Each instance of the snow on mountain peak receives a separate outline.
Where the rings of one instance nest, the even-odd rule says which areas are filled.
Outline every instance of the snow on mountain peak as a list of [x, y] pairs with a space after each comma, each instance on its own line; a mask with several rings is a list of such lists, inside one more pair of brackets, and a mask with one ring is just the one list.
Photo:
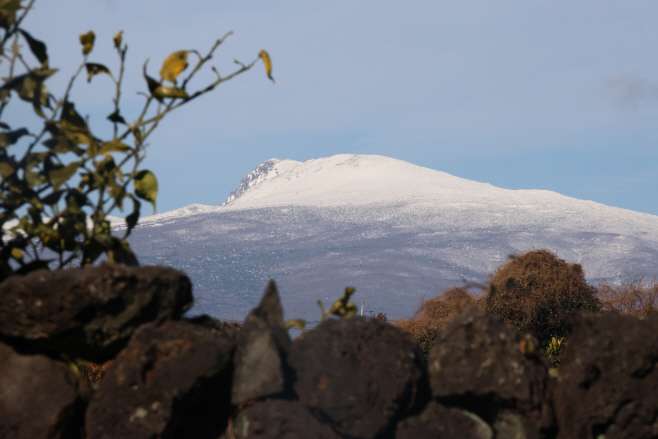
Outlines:
[[501, 190], [490, 185], [471, 181], [395, 159], [374, 155], [341, 154], [302, 162], [272, 159], [265, 161], [243, 179], [238, 189], [231, 194], [222, 206], [234, 208], [256, 208], [279, 205], [331, 206], [349, 204], [363, 204], [384, 201], [394, 201], [420, 197], [432, 199], [439, 195], [454, 195], [461, 193], [480, 194], [494, 190]]

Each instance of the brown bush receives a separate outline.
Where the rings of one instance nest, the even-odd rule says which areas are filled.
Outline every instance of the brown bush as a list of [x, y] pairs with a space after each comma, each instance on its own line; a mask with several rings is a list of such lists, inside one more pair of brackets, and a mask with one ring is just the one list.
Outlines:
[[550, 342], [552, 337], [567, 337], [571, 332], [570, 317], [582, 311], [599, 311], [601, 305], [596, 295], [596, 289], [586, 283], [581, 264], [570, 264], [559, 258], [552, 252], [543, 249], [528, 252], [502, 266], [492, 273], [488, 291], [480, 300], [479, 305], [488, 313], [501, 316], [506, 323], [518, 330], [531, 333], [545, 346]]
[[422, 352], [426, 355], [433, 345], [440, 330], [443, 329], [450, 318], [459, 312], [465, 305], [476, 302], [476, 298], [470, 294], [463, 288], [454, 287], [445, 291], [438, 296], [427, 300], [421, 298], [421, 303], [413, 318], [407, 320], [403, 319], [399, 319], [392, 321], [393, 324], [403, 330], [412, 334], [415, 338]]
[[607, 283], [603, 283], [598, 286], [598, 296], [602, 303], [604, 309], [635, 316], [649, 314], [658, 311], [658, 283], [654, 277], [651, 281], [644, 281], [644, 277], [635, 277], [629, 281], [618, 285], [611, 285]]
[[110, 360], [106, 362], [101, 364], [89, 362], [85, 362], [78, 364], [78, 368], [80, 376], [84, 377], [95, 383], [99, 383], [104, 376], [107, 370], [114, 362], [114, 360]]

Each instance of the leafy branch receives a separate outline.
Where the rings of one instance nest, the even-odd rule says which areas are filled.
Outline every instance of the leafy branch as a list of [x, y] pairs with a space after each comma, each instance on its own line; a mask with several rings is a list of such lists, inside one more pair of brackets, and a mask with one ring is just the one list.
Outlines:
[[[137, 118], [129, 123], [120, 108], [127, 49], [121, 30], [112, 39], [118, 58], [118, 76], [113, 75], [107, 65], [89, 61], [97, 37], [92, 30], [80, 36], [83, 59], [70, 79], [61, 98], [53, 96], [46, 86], [46, 81], [59, 70], [51, 68], [46, 45], [19, 26], [36, 0], [30, 0], [24, 7], [21, 0], [0, 0], [0, 63], [8, 66], [0, 91], [0, 231], [0, 280], [16, 273], [24, 273], [56, 264], [56, 268], [64, 268], [77, 258], [81, 258], [81, 265], [91, 265], [103, 255], [111, 262], [133, 265], [138, 263], [126, 239], [139, 221], [142, 200], [151, 203], [154, 211], [158, 188], [157, 178], [150, 170], [141, 168], [148, 138], [168, 114], [213, 89], [220, 84], [252, 68], [259, 58], [263, 60], [268, 77], [272, 80], [270, 56], [263, 50], [255, 60], [246, 65], [238, 61], [239, 68], [223, 78], [213, 66], [217, 79], [192, 93], [187, 90], [188, 83], [212, 58], [215, 52], [231, 32], [218, 39], [204, 57], [196, 49], [173, 52], [163, 63], [159, 81], [148, 75], [146, 62], [142, 68], [148, 91], [141, 93], [146, 99]], [[69, 97], [83, 71], [87, 73], [87, 83], [98, 75], [108, 75], [115, 87], [111, 113], [106, 118], [114, 125], [111, 139], [103, 139], [95, 135]], [[2, 120], [4, 112], [16, 97], [30, 104], [42, 128], [35, 134], [25, 127], [13, 129]], [[122, 212], [126, 201], [132, 201], [132, 208], [125, 218], [127, 228], [122, 237], [111, 235], [108, 215], [117, 208]], [[189, 54], [197, 55], [198, 61], [178, 86], [178, 78], [188, 66]], [[31, 67], [20, 50], [26, 45], [38, 63]], [[22, 144], [22, 154], [9, 154]], [[11, 50], [4, 49], [11, 41]]]

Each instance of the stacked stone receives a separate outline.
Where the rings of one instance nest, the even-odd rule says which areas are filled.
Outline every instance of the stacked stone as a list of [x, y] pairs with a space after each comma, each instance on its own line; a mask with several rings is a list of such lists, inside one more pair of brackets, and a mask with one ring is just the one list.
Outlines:
[[[637, 318], [609, 314], [585, 315], [576, 323], [559, 371], [551, 370], [535, 338], [511, 330], [498, 317], [486, 315], [475, 306], [467, 306], [443, 329], [425, 365], [412, 337], [392, 326], [372, 318], [354, 317], [329, 320], [291, 341], [285, 326], [275, 282], [269, 283], [260, 305], [250, 313], [240, 331], [209, 317], [182, 318], [192, 302], [190, 281], [183, 273], [164, 267], [128, 268], [105, 264], [99, 267], [15, 276], [0, 284], [0, 438], [193, 438], [197, 439], [276, 438], [479, 438], [658, 438], [658, 318]], [[115, 359], [101, 383], [93, 386], [72, 372], [61, 356], [97, 362]]]

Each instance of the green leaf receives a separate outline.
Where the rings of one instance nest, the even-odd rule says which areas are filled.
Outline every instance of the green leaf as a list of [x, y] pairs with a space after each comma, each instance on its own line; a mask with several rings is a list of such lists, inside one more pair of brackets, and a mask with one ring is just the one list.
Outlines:
[[94, 233], [97, 234], [103, 234], [107, 235], [110, 234], [110, 224], [108, 221], [104, 220], [94, 225]]
[[85, 241], [82, 247], [83, 253], [83, 259], [84, 265], [91, 265], [102, 255], [105, 250], [105, 246], [99, 241], [99, 237], [95, 237]]
[[54, 229], [54, 227], [49, 226], [43, 223], [39, 223], [37, 227], [36, 232], [39, 238], [43, 244], [47, 246], [55, 244], [58, 244], [60, 240], [60, 236], [58, 230]]
[[65, 191], [63, 190], [57, 190], [42, 198], [42, 203], [48, 205], [54, 205], [58, 203], [62, 195]]
[[45, 177], [42, 173], [38, 172], [34, 172], [26, 171], [25, 174], [25, 179], [27, 182], [30, 188], [43, 184], [47, 181]]
[[89, 145], [92, 143], [92, 137], [88, 127], [84, 120], [76, 111], [73, 103], [66, 101], [63, 106], [61, 120], [61, 129], [65, 134], [73, 143]]
[[105, 155], [114, 152], [126, 152], [130, 150], [129, 146], [117, 139], [108, 142], [104, 142], [103, 145], [99, 151], [99, 154]]
[[179, 98], [188, 99], [189, 95], [182, 88], [166, 86], [158, 86], [153, 92], [154, 97], [159, 100], [161, 100], [164, 98]]
[[83, 50], [82, 51], [83, 55], [86, 55], [90, 53], [93, 49], [95, 39], [95, 35], [93, 31], [91, 30], [85, 34], [81, 34], [79, 37], [80, 42], [83, 46]]
[[47, 52], [46, 45], [42, 42], [33, 38], [29, 33], [21, 29], [19, 29], [20, 32], [27, 41], [31, 51], [39, 61], [42, 65], [42, 67], [47, 68], [48, 66], [48, 57]]
[[136, 199], [130, 195], [128, 195], [133, 201], [133, 212], [127, 216], [125, 220], [127, 225], [127, 229], [123, 237], [124, 239], [128, 237], [133, 228], [137, 225], [140, 214], [141, 203]]
[[20, 0], [5, 0], [0, 3], [0, 27], [6, 29], [15, 24], [16, 15], [16, 11], [20, 8]]
[[82, 163], [82, 161], [77, 162], [73, 162], [63, 167], [49, 171], [48, 175], [52, 186], [54, 190], [58, 190], [60, 186], [73, 176]]
[[49, 93], [47, 88], [44, 83], [46, 79], [57, 71], [57, 69], [35, 69], [29, 73], [9, 79], [3, 78], [6, 82], [0, 88], [0, 92], [10, 90], [15, 90], [21, 99], [32, 103], [35, 111], [40, 117], [45, 118], [41, 110], [41, 106], [49, 107]]
[[111, 114], [107, 117], [107, 119], [115, 123], [119, 123], [126, 124], [126, 122], [124, 118], [119, 114], [119, 110], [117, 109]]
[[117, 204], [118, 208], [123, 212], [123, 200], [126, 195], [126, 191], [123, 185], [118, 185], [113, 175], [110, 175], [108, 179], [108, 192], [110, 196], [114, 199]]
[[15, 90], [22, 86], [22, 82], [29, 76], [29, 73], [9, 78], [3, 78], [1, 79], [6, 82], [0, 87], [0, 90]]
[[0, 133], [0, 148], [4, 148], [8, 146], [16, 143], [20, 137], [30, 134], [28, 130], [24, 128], [20, 128], [20, 129], [12, 131], [4, 132]]
[[79, 156], [83, 154], [83, 152], [78, 146], [73, 144], [69, 138], [64, 135], [60, 135], [46, 140], [42, 144], [49, 148], [52, 153], [56, 154], [69, 152], [73, 151], [77, 155]]
[[[82, 207], [89, 204], [87, 197], [82, 193], [76, 190], [69, 190], [65, 198], [67, 208], [70, 212], [75, 214], [79, 213], [83, 213]], [[85, 223], [81, 224], [86, 227]]]
[[135, 195], [147, 201], [151, 202], [155, 214], [156, 204], [155, 204], [158, 188], [157, 179], [153, 173], [147, 170], [144, 170], [137, 173], [137, 174], [134, 178], [134, 183]]
[[48, 106], [48, 100], [49, 92], [42, 79], [31, 75], [23, 81], [22, 86], [18, 91], [19, 97], [24, 100], [33, 104], [34, 111], [41, 117], [46, 118], [42, 110], [41, 111], [41, 106]]
[[111, 263], [118, 263], [133, 266], [139, 265], [138, 261], [136, 257], [130, 248], [129, 244], [125, 240], [115, 237], [111, 237], [112, 243], [111, 249], [107, 252], [108, 258]]
[[98, 172], [102, 175], [106, 175], [113, 171], [116, 167], [115, 161], [112, 156], [106, 156], [101, 160], [94, 163]]
[[147, 68], [148, 60], [144, 63], [143, 68], [143, 75], [147, 82], [148, 90], [149, 88], [149, 93], [157, 99], [160, 100], [162, 99], [155, 95], [155, 91], [159, 86], [160, 88], [160, 83], [153, 78], [147, 75]]
[[357, 311], [356, 305], [349, 301], [350, 297], [354, 294], [356, 288], [350, 287], [346, 287], [343, 297], [342, 297], [335, 302], [331, 308], [327, 313], [339, 316], [346, 316], [355, 315]]
[[105, 73], [111, 76], [112, 77], [111, 73], [107, 67], [101, 64], [93, 63], [86, 63], [85, 65], [87, 72], [87, 78], [88, 82], [90, 82], [93, 76], [98, 74]]

